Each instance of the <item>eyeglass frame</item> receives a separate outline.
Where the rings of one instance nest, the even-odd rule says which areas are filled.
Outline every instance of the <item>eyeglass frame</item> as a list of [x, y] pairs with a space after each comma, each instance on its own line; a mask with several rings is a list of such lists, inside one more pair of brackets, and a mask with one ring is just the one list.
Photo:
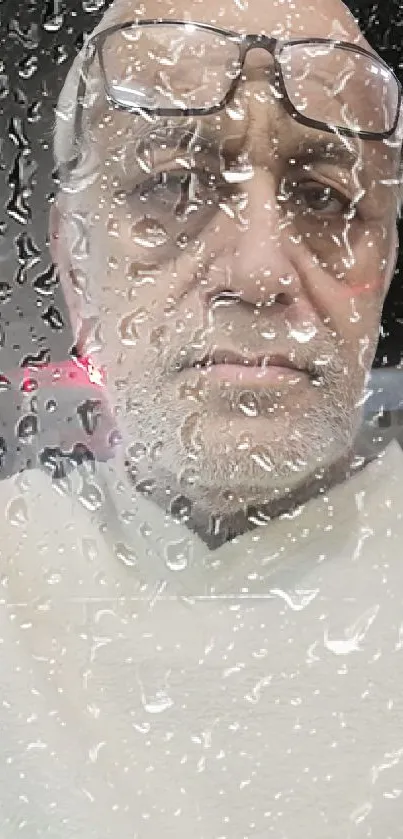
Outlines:
[[[258, 48], [266, 50], [272, 56], [274, 64], [274, 85], [282, 97], [282, 104], [288, 114], [300, 124], [328, 132], [367, 140], [380, 141], [392, 136], [398, 126], [402, 101], [402, 85], [394, 72], [382, 58], [364, 48], [345, 41], [315, 37], [286, 40], [277, 39], [263, 34], [248, 34], [244, 35], [208, 24], [182, 20], [147, 19], [140, 21], [130, 21], [114, 25], [90, 37], [86, 43], [85, 50], [96, 50], [84, 60], [77, 90], [77, 104], [74, 123], [74, 138], [81, 138], [86, 83], [85, 74], [97, 54], [107, 99], [118, 109], [134, 113], [168, 117], [177, 116], [208, 116], [221, 111], [232, 98], [241, 79], [245, 60], [250, 50]], [[173, 26], [191, 26], [224, 37], [238, 45], [240, 53], [240, 64], [239, 71], [232, 81], [227, 92], [219, 104], [206, 108], [147, 108], [142, 106], [134, 107], [123, 104], [113, 96], [106, 72], [103, 55], [103, 45], [110, 35], [116, 32], [136, 27], [150, 27], [154, 25]], [[368, 57], [388, 70], [398, 87], [398, 99], [394, 124], [389, 130], [382, 132], [356, 131], [347, 127], [335, 126], [305, 116], [298, 111], [289, 98], [278, 56], [283, 47], [303, 45], [327, 44]]]

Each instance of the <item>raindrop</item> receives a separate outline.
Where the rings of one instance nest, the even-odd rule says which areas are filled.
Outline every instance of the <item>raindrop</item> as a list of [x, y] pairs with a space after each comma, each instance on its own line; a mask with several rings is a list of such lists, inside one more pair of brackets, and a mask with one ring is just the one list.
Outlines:
[[100, 489], [96, 484], [86, 481], [85, 481], [81, 492], [79, 497], [81, 502], [86, 509], [92, 512], [96, 511], [101, 507], [103, 502], [103, 498], [102, 493]]
[[254, 417], [258, 416], [259, 412], [259, 405], [258, 400], [256, 396], [253, 392], [249, 391], [244, 391], [240, 394], [238, 403], [240, 409], [246, 416], [250, 417]]
[[98, 548], [97, 544], [95, 540], [88, 537], [84, 537], [81, 543], [82, 547], [82, 551], [84, 558], [90, 562], [96, 560], [98, 553]]
[[0, 323], [0, 347], [4, 347], [5, 343], [5, 338], [6, 338], [4, 329], [2, 325]]
[[184, 232], [182, 232], [177, 236], [176, 241], [176, 245], [182, 250], [183, 250], [188, 246], [189, 242], [189, 236]]
[[18, 147], [19, 151], [25, 154], [30, 150], [30, 145], [24, 127], [22, 119], [18, 117], [14, 117], [10, 119], [8, 130], [8, 133], [10, 138], [14, 144]]
[[32, 77], [36, 72], [38, 68], [38, 57], [35, 55], [27, 55], [19, 62], [18, 69], [18, 73], [21, 78], [28, 79]]
[[9, 391], [11, 388], [11, 383], [9, 379], [3, 374], [0, 374], [0, 394]]
[[34, 437], [38, 432], [38, 418], [36, 414], [25, 414], [19, 421], [17, 425], [17, 434], [19, 441], [31, 443]]
[[293, 338], [299, 343], [307, 343], [315, 337], [317, 333], [317, 328], [314, 324], [310, 323], [306, 323], [299, 329], [291, 327], [289, 331], [289, 337]]
[[379, 605], [375, 605], [369, 608], [356, 620], [352, 626], [345, 628], [344, 637], [331, 639], [329, 637], [328, 630], [325, 631], [324, 638], [324, 644], [327, 649], [337, 655], [347, 655], [353, 652], [359, 652], [362, 648], [361, 644], [365, 639], [367, 634], [375, 620], [379, 611]]
[[36, 355], [30, 354], [26, 355], [23, 359], [21, 363], [21, 367], [28, 367], [37, 369], [42, 367], [50, 362], [50, 353], [49, 349], [45, 349], [40, 351]]
[[60, 572], [56, 571], [50, 571], [45, 575], [45, 579], [49, 586], [50, 585], [55, 585], [59, 584], [62, 580], [62, 575]]
[[102, 417], [102, 404], [100, 400], [95, 400], [89, 399], [81, 403], [77, 408], [77, 414], [84, 430], [88, 435], [92, 435], [96, 432], [99, 422]]
[[13, 191], [10, 199], [7, 204], [6, 209], [8, 215], [21, 224], [26, 225], [31, 217], [31, 210], [27, 202], [27, 198], [32, 194], [32, 186], [31, 182], [36, 166], [32, 161], [29, 164], [25, 162], [22, 154], [20, 152], [17, 156], [8, 178], [8, 182]]
[[138, 462], [146, 456], [147, 449], [145, 444], [141, 442], [138, 442], [131, 445], [128, 449], [127, 454], [130, 461], [134, 462]]
[[142, 703], [144, 708], [148, 713], [157, 714], [164, 712], [174, 705], [173, 701], [165, 691], [161, 690], [156, 692], [153, 696], [148, 697], [142, 692]]
[[9, 283], [5, 282], [0, 282], [0, 303], [8, 303], [12, 295], [12, 289]]
[[3, 73], [0, 73], [0, 99], [2, 99], [6, 97], [9, 93], [9, 81], [7, 75]]
[[42, 21], [42, 25], [45, 31], [51, 32], [55, 32], [60, 31], [64, 21], [64, 16], [59, 10], [54, 0], [50, 0], [46, 5], [44, 15]]
[[89, 13], [93, 13], [98, 11], [102, 9], [105, 4], [105, 0], [82, 0], [82, 7], [84, 12]]
[[28, 27], [22, 28], [16, 19], [12, 19], [9, 23], [8, 28], [9, 35], [16, 40], [26, 48], [33, 50], [37, 49], [39, 45], [39, 36], [38, 27], [35, 23], [31, 23]]
[[166, 333], [167, 332], [166, 327], [162, 326], [156, 328], [151, 331], [150, 336], [149, 342], [151, 346], [158, 348], [156, 349], [161, 349], [165, 343]]
[[191, 512], [191, 503], [189, 499], [182, 495], [179, 495], [172, 500], [170, 507], [170, 513], [172, 517], [176, 520], [181, 522], [185, 522], [189, 520]]
[[236, 101], [233, 99], [228, 102], [225, 108], [226, 114], [233, 120], [239, 121], [245, 119], [245, 109], [243, 105], [240, 101]]
[[88, 229], [87, 220], [86, 216], [78, 213], [73, 213], [71, 218], [74, 223], [74, 242], [72, 243], [71, 250], [72, 256], [78, 260], [86, 258], [89, 254]]
[[138, 164], [140, 169], [147, 174], [151, 173], [153, 166], [153, 160], [152, 151], [149, 145], [146, 144], [144, 140], [141, 140], [137, 143], [135, 152], [136, 156], [136, 160]]
[[160, 273], [161, 269], [158, 265], [150, 263], [132, 262], [128, 268], [126, 274], [127, 277], [130, 281], [134, 281], [137, 286], [148, 284], [155, 284], [155, 275]]
[[5, 455], [7, 454], [7, 445], [5, 439], [2, 437], [0, 437], [0, 468], [3, 468], [4, 464]]
[[24, 264], [24, 268], [28, 269], [32, 267], [40, 261], [41, 251], [35, 243], [30, 235], [25, 231], [16, 238], [15, 243], [19, 262]]
[[138, 339], [138, 334], [136, 328], [136, 311], [134, 311], [122, 317], [118, 325], [118, 332], [121, 342], [126, 346], [135, 346]]
[[62, 316], [60, 312], [54, 305], [50, 305], [44, 313], [43, 312], [42, 318], [50, 327], [52, 329], [56, 331], [61, 331], [64, 327], [64, 322]]
[[[155, 488], [155, 480], [149, 478], [141, 481], [136, 484], [136, 490], [144, 495], [149, 496], [151, 495]], [[140, 530], [141, 532], [141, 527]]]
[[114, 545], [114, 553], [117, 559], [123, 562], [126, 566], [133, 567], [137, 564], [137, 559], [135, 554], [132, 549], [123, 543], [119, 542]]
[[28, 513], [26, 504], [25, 499], [21, 496], [15, 498], [10, 501], [6, 508], [6, 516], [12, 525], [16, 526], [25, 525], [28, 521]]
[[33, 287], [36, 292], [44, 296], [49, 296], [53, 294], [54, 288], [59, 284], [59, 278], [57, 268], [52, 263], [44, 272], [37, 276], [33, 282]]
[[87, 304], [91, 299], [89, 291], [89, 281], [87, 275], [81, 269], [75, 268], [70, 274], [70, 279], [72, 283], [73, 288], [76, 293], [82, 296]]
[[39, 121], [41, 117], [41, 107], [42, 103], [39, 101], [34, 101], [27, 107], [27, 121], [30, 123], [35, 123]]
[[39, 385], [37, 379], [36, 379], [32, 377], [27, 377], [29, 378], [24, 378], [21, 389], [24, 393], [33, 393], [38, 389]]
[[68, 59], [69, 55], [68, 51], [65, 45], [61, 44], [57, 44], [53, 50], [52, 54], [52, 58], [53, 62], [57, 65], [61, 65]]
[[116, 219], [112, 218], [111, 217], [108, 221], [106, 226], [107, 232], [110, 236], [118, 237], [119, 235], [119, 225]]
[[58, 404], [56, 400], [54, 399], [50, 399], [46, 401], [45, 406], [45, 410], [50, 413], [53, 413], [56, 409], [57, 411]]
[[277, 334], [275, 329], [268, 327], [270, 328], [261, 331], [260, 333], [263, 338], [267, 340], [271, 340], [275, 339]]
[[157, 220], [150, 217], [145, 217], [134, 224], [132, 228], [132, 236], [135, 243], [145, 248], [151, 248], [158, 247], [166, 243], [168, 238], [168, 234], [164, 226]]
[[157, 440], [150, 448], [149, 456], [152, 462], [153, 461], [154, 462], [158, 460], [161, 456], [163, 450], [163, 446], [161, 442]]

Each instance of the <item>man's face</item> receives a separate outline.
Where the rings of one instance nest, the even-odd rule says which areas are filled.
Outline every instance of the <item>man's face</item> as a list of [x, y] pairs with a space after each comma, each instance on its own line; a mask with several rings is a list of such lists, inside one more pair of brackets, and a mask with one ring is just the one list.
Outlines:
[[[155, 479], [180, 486], [186, 495], [229, 510], [241, 501], [257, 502], [281, 495], [342, 455], [350, 447], [359, 423], [364, 384], [376, 348], [382, 302], [394, 265], [396, 197], [391, 183], [396, 176], [399, 150], [396, 143], [345, 138], [297, 123], [285, 110], [273, 85], [271, 56], [257, 49], [247, 56], [244, 75], [233, 100], [220, 113], [199, 118], [147, 119], [108, 107], [102, 95], [94, 105], [90, 133], [96, 165], [86, 187], [70, 194], [63, 206], [73, 241], [70, 260], [79, 277], [86, 276], [86, 294], [97, 307], [101, 326], [95, 359], [106, 367], [108, 384], [141, 474], [151, 467]], [[180, 1], [147, 6], [145, 17], [198, 20], [239, 32], [261, 32], [281, 38], [312, 37], [338, 38], [366, 46], [340, 2], [282, 3], [217, 4], [209, 0], [190, 8]], [[107, 55], [115, 74], [141, 67], [147, 58], [122, 39], [120, 48]], [[191, 83], [183, 70], [176, 78], [185, 87]], [[96, 88], [99, 69], [96, 61], [90, 71]], [[161, 55], [168, 73], [175, 74], [168, 56]], [[122, 21], [137, 16], [134, 9], [122, 13]], [[95, 350], [93, 337], [81, 350]], [[215, 63], [201, 51], [200, 61]]]

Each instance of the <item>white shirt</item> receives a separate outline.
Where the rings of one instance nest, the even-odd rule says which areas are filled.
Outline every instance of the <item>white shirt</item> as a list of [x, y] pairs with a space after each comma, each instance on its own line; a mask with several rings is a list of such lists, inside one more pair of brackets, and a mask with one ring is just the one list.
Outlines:
[[213, 552], [183, 525], [173, 522], [149, 500], [135, 493], [111, 463], [100, 464], [93, 476], [81, 469], [58, 483], [38, 469], [0, 483], [1, 534], [0, 625], [1, 708], [0, 839], [157, 839], [365, 839], [398, 839], [403, 833], [403, 451], [393, 442], [383, 455], [345, 483], [308, 502], [301, 510], [251, 531]]

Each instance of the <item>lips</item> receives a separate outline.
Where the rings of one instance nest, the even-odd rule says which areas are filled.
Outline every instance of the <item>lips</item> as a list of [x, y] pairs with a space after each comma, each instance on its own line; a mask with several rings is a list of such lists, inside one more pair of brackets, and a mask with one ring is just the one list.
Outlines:
[[235, 351], [226, 349], [214, 349], [195, 362], [193, 366], [199, 368], [208, 368], [214, 365], [235, 365], [245, 367], [260, 367], [263, 369], [270, 366], [283, 367], [290, 369], [299, 370], [304, 369], [291, 361], [288, 356], [280, 354], [270, 355], [265, 354], [253, 355], [240, 354]]

